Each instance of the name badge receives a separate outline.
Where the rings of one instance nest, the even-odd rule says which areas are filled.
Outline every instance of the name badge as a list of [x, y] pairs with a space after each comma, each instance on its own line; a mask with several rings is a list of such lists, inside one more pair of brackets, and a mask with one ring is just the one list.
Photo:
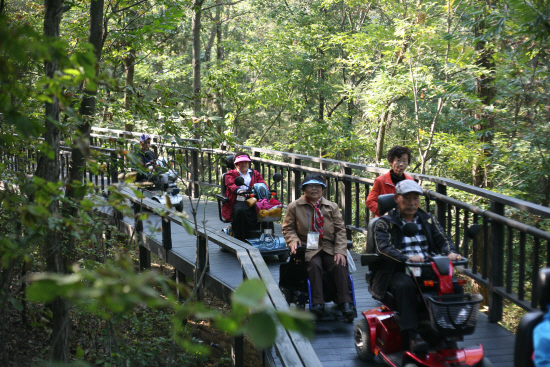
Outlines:
[[307, 241], [307, 249], [317, 250], [319, 247], [319, 233], [317, 232], [308, 232]]
[[410, 273], [411, 273], [416, 277], [420, 277], [422, 272], [422, 271], [421, 267], [408, 267]]
[[245, 201], [246, 199], [245, 197], [241, 195], [237, 195], [236, 201]]

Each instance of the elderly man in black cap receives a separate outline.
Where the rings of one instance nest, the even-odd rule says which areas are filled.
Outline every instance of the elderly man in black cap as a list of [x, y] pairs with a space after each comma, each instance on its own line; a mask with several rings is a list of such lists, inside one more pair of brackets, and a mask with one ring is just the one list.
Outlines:
[[[423, 263], [431, 253], [447, 255], [451, 261], [460, 260], [461, 256], [456, 251], [454, 244], [434, 217], [419, 208], [420, 196], [423, 192], [421, 187], [414, 180], [403, 180], [396, 185], [395, 201], [398, 207], [380, 218], [375, 225], [375, 243], [381, 260], [371, 266], [372, 275], [369, 282], [369, 291], [377, 300], [384, 300], [387, 290], [395, 297], [396, 309], [401, 318], [400, 325], [402, 330], [407, 333], [410, 340], [410, 350], [414, 353], [427, 353], [429, 345], [421, 337], [418, 332], [417, 307], [417, 288], [411, 276], [406, 273], [405, 262]], [[418, 232], [412, 237], [405, 236], [402, 230], [404, 225], [409, 222], [414, 222], [418, 227]]]

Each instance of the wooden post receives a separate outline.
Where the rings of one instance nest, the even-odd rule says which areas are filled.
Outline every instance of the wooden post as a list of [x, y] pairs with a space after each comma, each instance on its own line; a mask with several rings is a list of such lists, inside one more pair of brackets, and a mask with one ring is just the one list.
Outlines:
[[140, 218], [141, 210], [141, 202], [134, 202], [134, 207], [133, 205], [134, 210], [135, 222], [135, 231], [139, 233], [138, 234], [143, 231], [143, 224]]
[[171, 227], [171, 222], [168, 217], [162, 217], [162, 242], [164, 249], [169, 250], [172, 248]]
[[[301, 172], [293, 169], [292, 172], [292, 179], [291, 177], [292, 185], [292, 192], [293, 200], [296, 200], [301, 197], [301, 180], [302, 182]], [[297, 165], [301, 165], [301, 159], [297, 158], [292, 158], [292, 164]]]
[[[344, 187], [340, 191], [341, 200], [340, 201], [342, 209], [342, 213], [345, 225], [352, 225], [352, 182], [344, 179], [342, 181]], [[341, 170], [341, 173], [348, 175], [352, 175], [352, 169], [344, 166]], [[348, 240], [352, 240], [352, 231], [346, 228], [346, 236]]]
[[147, 270], [151, 268], [151, 255], [148, 249], [143, 246], [139, 245], [139, 267], [140, 271]]
[[[489, 282], [489, 298], [488, 302], [489, 306], [489, 322], [496, 323], [502, 319], [503, 309], [503, 297], [495, 292], [495, 287], [502, 287], [504, 279], [503, 273], [504, 265], [505, 226], [502, 224], [492, 220], [491, 225], [491, 235], [492, 239], [491, 244], [491, 264]], [[505, 215], [504, 210], [505, 209], [503, 204], [491, 201], [491, 211], [496, 214], [503, 216]]]
[[206, 260], [207, 248], [207, 240], [198, 233], [196, 234], [198, 240], [197, 247], [197, 254], [195, 274], [195, 278], [197, 285], [198, 289], [196, 293], [197, 300], [202, 300], [204, 296], [204, 290], [203, 283], [199, 284], [198, 281], [203, 271], [209, 272], [209, 265]]
[[185, 286], [187, 282], [187, 278], [184, 273], [176, 269], [175, 273], [176, 279], [175, 278], [177, 286], [176, 295], [178, 300], [181, 301], [183, 300], [183, 297], [181, 293], [180, 292], [180, 288], [181, 286]]
[[199, 154], [197, 149], [192, 149], [191, 152], [191, 188], [193, 198], [199, 198], [200, 194], [200, 190], [199, 185], [196, 181], [200, 181], [199, 172]]
[[[446, 203], [441, 200], [437, 199], [435, 201], [435, 216], [437, 220], [446, 232]], [[444, 185], [437, 183], [436, 184], [436, 192], [438, 193], [446, 196], [447, 192], [447, 187]]]
[[244, 340], [243, 336], [234, 336], [236, 337], [232, 337], [232, 345], [231, 352], [232, 362], [232, 366], [239, 367], [243, 367], [244, 365]]

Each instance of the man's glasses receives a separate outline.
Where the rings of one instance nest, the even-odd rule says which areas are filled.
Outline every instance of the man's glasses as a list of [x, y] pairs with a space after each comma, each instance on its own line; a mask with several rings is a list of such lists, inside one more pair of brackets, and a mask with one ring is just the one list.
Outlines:
[[319, 190], [323, 188], [323, 186], [318, 184], [310, 184], [306, 185], [306, 188], [315, 189]]

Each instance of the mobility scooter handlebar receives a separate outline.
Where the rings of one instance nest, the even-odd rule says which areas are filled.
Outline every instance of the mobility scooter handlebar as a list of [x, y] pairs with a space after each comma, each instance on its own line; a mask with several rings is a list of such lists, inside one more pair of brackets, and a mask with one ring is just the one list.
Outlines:
[[[467, 265], [468, 263], [468, 259], [463, 259], [452, 261], [449, 260], [447, 256], [443, 255], [439, 256], [436, 256], [427, 258], [424, 262], [417, 263], [415, 262], [406, 261], [404, 265], [415, 267], [431, 267], [432, 262], [446, 260], [444, 261], [449, 261], [455, 266]], [[440, 258], [443, 260], [439, 260]]]

